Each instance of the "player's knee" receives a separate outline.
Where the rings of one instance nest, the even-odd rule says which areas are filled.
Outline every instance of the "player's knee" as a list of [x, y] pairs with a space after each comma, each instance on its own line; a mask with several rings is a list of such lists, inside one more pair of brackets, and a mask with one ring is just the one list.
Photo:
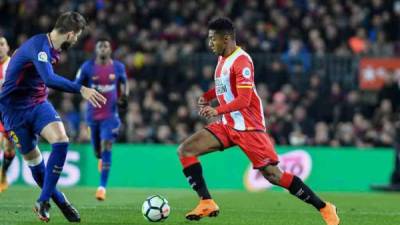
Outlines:
[[275, 185], [279, 185], [279, 180], [276, 176], [272, 175], [268, 175], [270, 176], [264, 176], [270, 183]]
[[280, 177], [278, 173], [262, 170], [261, 172], [266, 180], [268, 180], [271, 184], [278, 185], [279, 185], [280, 179]]
[[57, 143], [62, 143], [69, 142], [69, 140], [68, 136], [64, 134], [59, 134], [61, 135], [54, 135], [52, 139], [51, 141], [50, 139], [50, 143], [52, 144]]
[[102, 150], [105, 151], [111, 151], [112, 145], [112, 141], [103, 141], [102, 144]]
[[181, 157], [187, 157], [194, 156], [190, 149], [186, 143], [183, 143], [179, 145], [178, 150], [178, 156]]
[[42, 156], [40, 152], [36, 147], [35, 149], [34, 149], [26, 154], [23, 155], [24, 160], [27, 162], [28, 166], [35, 166], [39, 164], [42, 160]]
[[184, 157], [184, 146], [183, 145], [185, 144], [181, 144], [178, 146], [177, 153], [179, 157]]

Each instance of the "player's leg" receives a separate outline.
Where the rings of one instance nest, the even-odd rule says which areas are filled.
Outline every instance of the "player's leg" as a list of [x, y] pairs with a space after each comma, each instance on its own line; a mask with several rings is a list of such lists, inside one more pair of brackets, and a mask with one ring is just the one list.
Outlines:
[[15, 149], [13, 144], [6, 138], [3, 139], [4, 147], [4, 155], [2, 169], [2, 173], [6, 173], [15, 156]]
[[[27, 163], [32, 173], [33, 178], [40, 188], [42, 187], [45, 176], [45, 166], [43, 158], [38, 148], [36, 147], [37, 143], [37, 138], [24, 123], [19, 126], [14, 128], [8, 132], [10, 134], [10, 138], [15, 146], [17, 146], [24, 159]], [[50, 217], [49, 212], [50, 207], [49, 200], [45, 202], [36, 203], [34, 208], [39, 218], [44, 221], [49, 221]]]
[[295, 196], [301, 200], [313, 206], [318, 210], [319, 210], [325, 207], [325, 202], [318, 197], [300, 178], [290, 173], [286, 172], [282, 172], [277, 165], [269, 165], [259, 169], [265, 178], [271, 183], [282, 187], [288, 190], [291, 194]]
[[[37, 185], [42, 189], [45, 176], [45, 170], [46, 170], [43, 158], [37, 145], [33, 150], [23, 155], [23, 157], [31, 171], [33, 177]], [[54, 202], [59, 208], [63, 214], [69, 222], [79, 222], [80, 218], [79, 214], [76, 209], [72, 206], [66, 197], [63, 193], [56, 189], [55, 189], [51, 197]]]
[[[26, 161], [32, 173], [32, 175], [39, 187], [42, 187], [45, 179], [45, 167], [42, 155], [37, 147], [37, 137], [33, 131], [32, 133], [32, 124], [33, 118], [41, 117], [41, 115], [36, 115], [33, 113], [34, 109], [27, 111], [8, 111], [2, 113], [2, 120], [5, 121], [5, 125], [8, 137], [16, 148], [18, 148], [25, 161]], [[44, 221], [50, 221], [49, 211], [50, 205], [48, 200], [44, 202], [37, 202], [34, 208], [39, 218]], [[67, 202], [58, 191], [53, 191], [52, 196], [53, 200], [60, 202]], [[45, 118], [50, 118], [45, 112], [41, 112]]]
[[46, 173], [43, 188], [40, 196], [38, 201], [48, 201], [55, 188], [62, 171], [66, 159], [69, 142], [69, 140], [66, 134], [64, 126], [61, 122], [51, 122], [44, 127], [41, 132], [41, 136], [45, 139], [51, 144], [52, 148], [47, 164]]
[[7, 177], [6, 175], [8, 168], [10, 165], [15, 155], [15, 153], [12, 148], [12, 146], [9, 141], [3, 125], [1, 122], [1, 117], [0, 120], [0, 153], [1, 155], [1, 150], [3, 150], [3, 160], [0, 171], [0, 192], [1, 192], [5, 191], [8, 187]]
[[[24, 159], [27, 163], [32, 173], [32, 175], [39, 187], [42, 187], [43, 182], [45, 175], [44, 171], [45, 167], [43, 159], [39, 151], [36, 147], [37, 143], [37, 137], [31, 132], [26, 124], [20, 124], [20, 126], [12, 128], [9, 132], [10, 138], [15, 146], [17, 146]], [[45, 202], [35, 202], [34, 210], [41, 221], [49, 221], [50, 219], [49, 211], [50, 207], [49, 201]]]
[[278, 157], [274, 149], [274, 147], [267, 134], [262, 132], [238, 132], [232, 131], [236, 133], [234, 134], [239, 136], [238, 141], [239, 145], [253, 163], [254, 168], [258, 169], [269, 182], [287, 189], [293, 195], [305, 202], [312, 205], [321, 212], [328, 211], [327, 215], [328, 219], [324, 218], [328, 225], [335, 225], [339, 224], [339, 220], [334, 209], [334, 206], [329, 203], [326, 203], [317, 196], [299, 177], [287, 172], [282, 172], [278, 166]]
[[1, 192], [5, 191], [8, 187], [7, 177], [6, 174], [8, 170], [8, 169], [12, 162], [15, 156], [15, 150], [13, 144], [9, 141], [7, 136], [5, 132], [4, 131], [4, 135], [1, 137], [0, 138], [0, 144], [3, 144], [3, 161], [2, 166], [0, 172], [0, 192]]
[[[228, 146], [229, 142], [226, 138], [223, 128], [221, 124], [211, 124], [210, 126], [195, 133], [188, 138], [179, 146], [178, 151], [179, 158], [183, 167], [183, 172], [192, 188], [196, 191], [200, 199], [199, 205], [192, 211], [186, 214], [186, 218], [190, 220], [198, 220], [202, 217], [207, 216], [216, 216], [220, 209], [212, 199], [203, 176], [203, 173], [201, 165], [198, 159], [198, 156], [222, 149]], [[223, 143], [225, 143], [225, 147]]]
[[101, 160], [102, 162], [100, 180], [100, 184], [96, 192], [96, 198], [101, 201], [106, 199], [106, 189], [110, 171], [112, 163], [112, 147], [113, 143], [117, 137], [120, 125], [120, 120], [117, 118], [111, 118], [101, 122], [100, 126], [101, 148]]
[[328, 202], [325, 202], [318, 196], [298, 177], [290, 173], [286, 172], [282, 172], [277, 165], [269, 165], [260, 169], [260, 170], [264, 177], [271, 183], [282, 187], [286, 189], [293, 195], [303, 201], [315, 207], [321, 214], [327, 225], [338, 225], [340, 222], [339, 216], [338, 218], [336, 207], [332, 204]]
[[97, 159], [101, 159], [101, 145], [100, 130], [99, 123], [95, 122], [94, 122], [90, 124], [89, 125], [89, 129], [90, 133], [91, 141], [93, 148], [95, 156]]
[[45, 171], [45, 175], [43, 183], [43, 187], [37, 203], [42, 204], [48, 202], [50, 198], [56, 189], [56, 185], [61, 174], [66, 159], [69, 142], [69, 140], [60, 118], [51, 104], [47, 102], [44, 102], [33, 109], [29, 115], [30, 130], [33, 130], [32, 134], [39, 134], [50, 143], [52, 150], [48, 159]]
[[33, 109], [31, 114], [30, 123], [34, 133], [39, 134], [50, 144], [52, 149], [46, 165], [46, 169], [44, 182], [42, 191], [38, 201], [42, 202], [44, 201], [48, 201], [55, 188], [62, 171], [66, 159], [69, 142], [69, 139], [66, 133], [64, 126], [54, 108], [50, 103], [44, 102]]
[[91, 141], [93, 148], [95, 157], [98, 159], [98, 171], [101, 172], [102, 163], [101, 158], [101, 146], [100, 127], [100, 123], [98, 122], [93, 122], [89, 124], [89, 129], [90, 133]]
[[112, 155], [111, 148], [112, 150], [112, 143], [114, 143], [110, 140], [102, 140], [101, 144], [102, 148], [101, 155], [101, 159], [100, 178], [100, 182], [99, 186], [96, 191], [96, 199], [100, 201], [104, 201], [106, 197], [106, 189], [108, 181], [110, 169], [111, 169]]

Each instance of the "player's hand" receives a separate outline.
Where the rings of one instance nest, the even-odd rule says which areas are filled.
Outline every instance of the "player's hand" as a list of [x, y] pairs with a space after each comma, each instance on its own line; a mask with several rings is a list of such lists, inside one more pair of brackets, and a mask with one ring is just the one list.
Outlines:
[[97, 91], [95, 89], [84, 87], [86, 86], [82, 86], [80, 91], [83, 98], [89, 101], [94, 107], [99, 108], [100, 108], [106, 103], [107, 99]]
[[210, 104], [209, 103], [202, 95], [201, 97], [199, 97], [198, 101], [198, 105], [200, 108], [201, 109], [206, 106]]
[[209, 119], [218, 115], [218, 113], [216, 109], [212, 107], [207, 105], [200, 109], [199, 114], [199, 115], [204, 117], [208, 119]]
[[118, 100], [118, 108], [121, 110], [126, 110], [126, 108], [127, 110], [128, 100], [127, 96], [123, 95], [122, 94]]

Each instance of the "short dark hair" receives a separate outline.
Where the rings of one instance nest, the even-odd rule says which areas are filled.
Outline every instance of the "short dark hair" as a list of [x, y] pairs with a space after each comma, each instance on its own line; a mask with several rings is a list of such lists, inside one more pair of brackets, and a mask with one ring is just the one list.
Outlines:
[[235, 28], [233, 23], [229, 18], [225, 17], [219, 17], [209, 22], [208, 27], [209, 30], [215, 30], [217, 34], [218, 33], [226, 35], [226, 34], [235, 37]]
[[59, 16], [58, 18], [55, 25], [54, 30], [55, 28], [58, 32], [63, 34], [71, 31], [78, 32], [84, 29], [86, 25], [86, 21], [84, 17], [80, 14], [76, 12], [66, 12]]
[[109, 42], [111, 45], [111, 39], [107, 36], [102, 36], [96, 39], [96, 43], [101, 42]]

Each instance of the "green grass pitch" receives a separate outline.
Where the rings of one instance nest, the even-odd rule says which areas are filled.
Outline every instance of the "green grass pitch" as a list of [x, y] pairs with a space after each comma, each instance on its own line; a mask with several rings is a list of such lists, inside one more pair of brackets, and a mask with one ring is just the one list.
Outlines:
[[[95, 188], [67, 188], [63, 190], [81, 213], [82, 220], [81, 224], [97, 225], [102, 224], [140, 225], [153, 224], [144, 220], [141, 213], [142, 202], [151, 194], [160, 194], [167, 198], [171, 207], [170, 217], [161, 224], [182, 225], [200, 224], [229, 225], [324, 225], [319, 213], [313, 208], [303, 203], [287, 193], [270, 191], [257, 193], [249, 193], [242, 191], [218, 190], [211, 191], [222, 211], [217, 218], [205, 218], [200, 221], [187, 221], [184, 217], [185, 213], [197, 204], [195, 193], [188, 189], [124, 189], [114, 188], [108, 190], [106, 202], [98, 202], [94, 197]], [[338, 207], [342, 225], [400, 225], [400, 194], [360, 193], [321, 193], [322, 197], [335, 203]], [[32, 210], [33, 204], [39, 193], [37, 188], [16, 186], [12, 186], [9, 190], [0, 194], [0, 225], [44, 224], [36, 218]], [[71, 224], [66, 221], [58, 210], [55, 204], [52, 204], [50, 224]]]

